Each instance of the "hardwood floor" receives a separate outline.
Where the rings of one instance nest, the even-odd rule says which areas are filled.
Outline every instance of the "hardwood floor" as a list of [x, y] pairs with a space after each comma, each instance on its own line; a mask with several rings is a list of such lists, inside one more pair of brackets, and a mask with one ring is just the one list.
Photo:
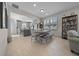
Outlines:
[[35, 41], [31, 41], [31, 37], [16, 37], [12, 38], [13, 40], [13, 41], [9, 43], [7, 47], [7, 51], [6, 55], [11, 56], [72, 56], [76, 55], [70, 52], [69, 44], [68, 40], [61, 39], [60, 37], [53, 37], [53, 38], [50, 42], [46, 44], [42, 44]]

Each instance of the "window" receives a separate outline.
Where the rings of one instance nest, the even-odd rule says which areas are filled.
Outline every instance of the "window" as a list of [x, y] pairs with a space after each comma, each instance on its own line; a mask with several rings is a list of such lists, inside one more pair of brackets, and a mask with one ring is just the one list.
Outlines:
[[[57, 16], [52, 16], [54, 17], [50, 17], [46, 19], [45, 18], [44, 25], [45, 25], [45, 29], [56, 30], [57, 28], [57, 23], [58, 21]], [[48, 28], [47, 29], [47, 27], [48, 27]]]

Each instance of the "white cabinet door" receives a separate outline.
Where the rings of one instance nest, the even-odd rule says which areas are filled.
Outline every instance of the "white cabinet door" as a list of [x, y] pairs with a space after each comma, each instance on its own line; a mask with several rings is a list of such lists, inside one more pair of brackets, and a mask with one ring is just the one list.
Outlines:
[[8, 33], [7, 29], [0, 29], [0, 56], [4, 56], [6, 51], [7, 43], [7, 35], [8, 37], [7, 31]]

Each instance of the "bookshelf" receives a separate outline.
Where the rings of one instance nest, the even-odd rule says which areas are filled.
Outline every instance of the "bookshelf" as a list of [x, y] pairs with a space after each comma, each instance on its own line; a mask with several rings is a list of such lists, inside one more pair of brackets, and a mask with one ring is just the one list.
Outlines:
[[62, 17], [62, 37], [63, 39], [67, 39], [67, 31], [72, 30], [76, 30], [77, 32], [77, 24], [78, 22], [77, 17], [79, 16], [75, 15], [70, 15], [72, 16], [68, 16]]

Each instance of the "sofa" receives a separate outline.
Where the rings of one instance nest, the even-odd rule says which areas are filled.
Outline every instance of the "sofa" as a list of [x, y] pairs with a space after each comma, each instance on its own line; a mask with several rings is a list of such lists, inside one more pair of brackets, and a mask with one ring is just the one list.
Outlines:
[[69, 30], [67, 33], [67, 39], [69, 40], [70, 48], [71, 52], [73, 52], [77, 54], [79, 54], [79, 36], [78, 32], [77, 32], [74, 30]]

